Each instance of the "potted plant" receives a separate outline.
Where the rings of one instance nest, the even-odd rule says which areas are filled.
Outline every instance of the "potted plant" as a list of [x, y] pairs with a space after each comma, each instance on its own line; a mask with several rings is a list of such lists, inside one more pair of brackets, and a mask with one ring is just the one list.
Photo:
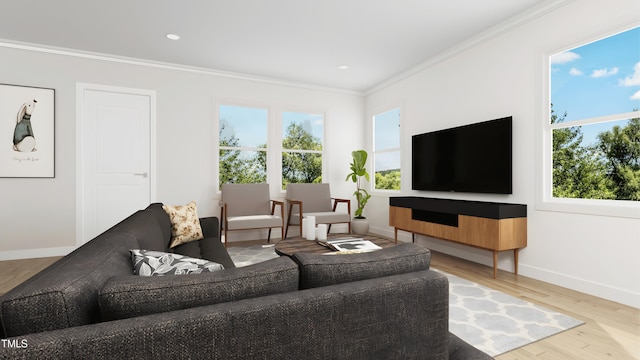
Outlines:
[[362, 214], [367, 201], [372, 197], [365, 189], [361, 187], [361, 181], [363, 176], [369, 182], [370, 177], [365, 166], [368, 154], [365, 150], [357, 150], [352, 152], [352, 161], [350, 165], [351, 174], [350, 172], [344, 181], [348, 181], [350, 178], [356, 185], [356, 191], [353, 193], [357, 201], [357, 207], [351, 225], [352, 231], [357, 234], [366, 234], [369, 229], [369, 222]]

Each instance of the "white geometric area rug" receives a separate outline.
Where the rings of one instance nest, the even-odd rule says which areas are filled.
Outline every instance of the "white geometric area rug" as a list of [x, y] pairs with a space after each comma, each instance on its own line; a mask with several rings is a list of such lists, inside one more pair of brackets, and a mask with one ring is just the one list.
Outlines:
[[[557, 312], [553, 311], [439, 270], [433, 269], [448, 276], [450, 287], [449, 312], [449, 330], [453, 333], [473, 346], [492, 356], [496, 356], [583, 324], [583, 322]], [[236, 266], [241, 267], [278, 257], [274, 250], [273, 245], [258, 245], [249, 247], [230, 247], [228, 251]]]
[[496, 356], [583, 324], [584, 322], [492, 289], [447, 273], [440, 271], [448, 276], [450, 288], [449, 312], [450, 310], [449, 330], [473, 346], [492, 356]]

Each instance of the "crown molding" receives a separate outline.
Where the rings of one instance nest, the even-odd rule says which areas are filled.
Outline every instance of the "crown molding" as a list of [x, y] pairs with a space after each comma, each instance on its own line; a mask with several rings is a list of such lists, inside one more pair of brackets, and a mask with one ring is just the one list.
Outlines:
[[168, 70], [193, 73], [211, 76], [223, 77], [290, 87], [295, 87], [310, 90], [326, 92], [359, 96], [363, 96], [365, 92], [338, 88], [326, 87], [291, 81], [254, 75], [191, 66], [126, 57], [100, 53], [82, 51], [73, 49], [54, 47], [30, 43], [20, 42], [4, 39], [0, 39], [0, 47], [35, 52], [80, 58], [98, 61], [110, 62]]
[[400, 74], [378, 84], [364, 92], [366, 96], [370, 95], [416, 74], [484, 42], [496, 37], [508, 31], [530, 22], [558, 9], [576, 0], [550, 0], [538, 5], [536, 5], [513, 17], [507, 20], [497, 24], [486, 30], [460, 43], [416, 66]]

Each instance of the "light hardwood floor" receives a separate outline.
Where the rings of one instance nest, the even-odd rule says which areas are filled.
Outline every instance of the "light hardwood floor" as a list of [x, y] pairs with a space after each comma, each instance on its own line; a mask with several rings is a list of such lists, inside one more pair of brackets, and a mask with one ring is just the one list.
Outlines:
[[[640, 359], [640, 310], [635, 308], [623, 305], [525, 277], [499, 270], [497, 279], [492, 278], [492, 268], [439, 253], [432, 252], [432, 263], [433, 267], [536, 304], [552, 309], [584, 321], [585, 324], [496, 357], [499, 360], [526, 359], [565, 360]], [[0, 261], [0, 294], [4, 293], [51, 264], [59, 258], [42, 258], [38, 259]], [[248, 242], [236, 246], [247, 246], [253, 244]]]

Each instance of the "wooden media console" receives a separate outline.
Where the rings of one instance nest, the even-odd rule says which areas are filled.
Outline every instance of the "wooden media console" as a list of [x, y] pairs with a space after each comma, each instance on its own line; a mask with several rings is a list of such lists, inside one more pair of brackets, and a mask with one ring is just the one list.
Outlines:
[[497, 267], [498, 253], [502, 251], [513, 250], [515, 274], [518, 274], [518, 250], [527, 246], [527, 205], [515, 204], [417, 197], [389, 197], [389, 225], [394, 227], [395, 241], [397, 242], [398, 229], [409, 232], [413, 235], [419, 234], [493, 251], [493, 278], [497, 276]]

